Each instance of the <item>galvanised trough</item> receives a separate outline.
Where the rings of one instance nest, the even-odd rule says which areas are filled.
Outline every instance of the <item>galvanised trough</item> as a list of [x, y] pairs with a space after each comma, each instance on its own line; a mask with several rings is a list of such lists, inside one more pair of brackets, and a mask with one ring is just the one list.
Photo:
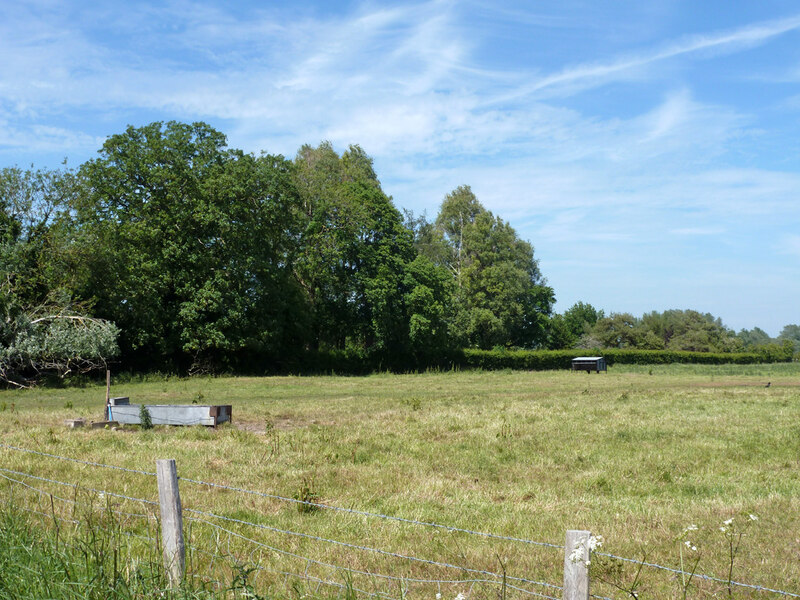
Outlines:
[[[218, 424], [232, 421], [232, 405], [207, 405], [189, 404], [187, 405], [144, 405], [150, 414], [153, 425], [174, 425], [187, 426], [200, 425], [216, 427]], [[128, 397], [121, 397], [117, 398], [110, 398], [107, 407], [107, 417], [109, 421], [115, 421], [121, 424], [141, 424], [140, 417], [141, 404], [130, 404]]]

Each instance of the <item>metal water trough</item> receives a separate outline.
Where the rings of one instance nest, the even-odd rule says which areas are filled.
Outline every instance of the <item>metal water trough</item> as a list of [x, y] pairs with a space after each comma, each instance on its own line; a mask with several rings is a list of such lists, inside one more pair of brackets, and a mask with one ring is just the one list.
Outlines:
[[606, 360], [602, 357], [577, 357], [572, 359], [572, 371], [580, 371], [584, 370], [588, 373], [594, 369], [598, 374], [601, 371], [607, 371]]
[[[218, 424], [232, 421], [232, 405], [203, 405], [189, 404], [187, 405], [145, 405], [150, 414], [153, 425], [181, 425], [185, 426], [200, 425], [216, 427]], [[117, 422], [121, 424], [140, 424], [140, 404], [130, 404], [128, 397], [119, 398], [110, 398], [108, 406], [108, 420]]]

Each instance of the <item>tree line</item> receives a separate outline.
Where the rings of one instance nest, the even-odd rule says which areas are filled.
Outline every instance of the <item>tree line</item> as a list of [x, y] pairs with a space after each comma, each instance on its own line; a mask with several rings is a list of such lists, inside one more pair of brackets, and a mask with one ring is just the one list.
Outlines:
[[[74, 169], [38, 170], [9, 167], [0, 171], [0, 380], [22, 384], [49, 370], [62, 374], [89, 370], [116, 356], [126, 369], [191, 371], [270, 368], [314, 352], [346, 351], [386, 357], [387, 362], [423, 365], [458, 348], [650, 347], [701, 344], [702, 339], [684, 329], [672, 334], [676, 315], [606, 315], [581, 302], [561, 315], [553, 314], [554, 294], [541, 273], [531, 245], [520, 238], [510, 224], [486, 209], [467, 185], [456, 188], [444, 198], [435, 219], [401, 212], [382, 188], [370, 157], [356, 144], [339, 155], [329, 143], [301, 147], [294, 159], [263, 153], [258, 156], [228, 147], [225, 135], [204, 123], [157, 122], [108, 137], [97, 157]], [[719, 320], [702, 315], [692, 321], [707, 335], [708, 349], [738, 349]]]
[[554, 315], [550, 322], [548, 345], [550, 349], [584, 348], [589, 349], [625, 349], [728, 353], [735, 352], [746, 352], [771, 346], [791, 345], [795, 353], [800, 352], [800, 325], [786, 325], [777, 338], [773, 338], [760, 328], [742, 329], [738, 333], [725, 326], [720, 319], [709, 313], [702, 313], [692, 310], [667, 310], [663, 312], [653, 311], [637, 317], [629, 313], [613, 313], [607, 315], [588, 304], [579, 302], [561, 314]]

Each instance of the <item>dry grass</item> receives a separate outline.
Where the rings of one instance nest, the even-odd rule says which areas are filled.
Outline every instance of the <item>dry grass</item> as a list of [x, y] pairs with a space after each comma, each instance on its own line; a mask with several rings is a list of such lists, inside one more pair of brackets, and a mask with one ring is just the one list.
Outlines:
[[[700, 526], [701, 571], [725, 578], [728, 566], [719, 525], [731, 516], [754, 513], [761, 519], [748, 531], [735, 565], [734, 579], [798, 593], [800, 585], [800, 365], [728, 367], [618, 367], [602, 375], [564, 372], [478, 372], [340, 377], [208, 378], [138, 381], [114, 384], [113, 395], [129, 395], [132, 402], [232, 404], [235, 425], [217, 430], [162, 428], [146, 431], [66, 430], [62, 420], [72, 417], [102, 418], [104, 389], [98, 386], [0, 393], [2, 442], [72, 457], [153, 471], [156, 458], [176, 458], [181, 476], [287, 496], [309, 496], [328, 504], [560, 544], [566, 529], [587, 529], [605, 536], [605, 551], [640, 558], [644, 547], [651, 561], [674, 567], [678, 560], [678, 544], [672, 540], [691, 522]], [[498, 571], [502, 560], [511, 575], [559, 583], [563, 551], [504, 542], [327, 511], [299, 513], [297, 505], [183, 482], [184, 506], [291, 530], [479, 569]], [[344, 566], [408, 577], [462, 579], [466, 573], [376, 555], [311, 540], [250, 529], [246, 534], [276, 547]], [[154, 478], [80, 466], [3, 449], [5, 467], [149, 499], [156, 497]], [[663, 597], [676, 591], [668, 574], [648, 571], [644, 589]], [[308, 565], [263, 550], [252, 559], [302, 570]], [[194, 532], [198, 545], [211, 539], [212, 529], [198, 524]], [[247, 543], [226, 539], [231, 554], [243, 553]], [[464, 585], [442, 586], [444, 595], [466, 590]], [[472, 595], [493, 595], [496, 589], [477, 586]], [[620, 595], [600, 585], [593, 592]], [[342, 581], [340, 573], [318, 575]]]

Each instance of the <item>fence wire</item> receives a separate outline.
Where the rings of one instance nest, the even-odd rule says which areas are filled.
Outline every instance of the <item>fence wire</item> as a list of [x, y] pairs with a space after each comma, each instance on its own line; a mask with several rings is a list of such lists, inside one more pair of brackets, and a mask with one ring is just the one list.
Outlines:
[[[346, 571], [355, 574], [397, 582], [431, 584], [472, 584], [481, 583], [495, 585], [502, 585], [502, 574], [492, 574], [499, 579], [426, 579], [410, 577], [402, 577], [355, 569], [323, 562], [295, 553], [272, 546], [263, 543], [204, 519], [198, 519], [194, 517], [187, 517], [191, 521], [207, 525], [248, 542], [261, 548], [304, 561], [308, 564], [314, 564], [323, 567]], [[524, 579], [518, 579], [520, 581], [561, 590], [563, 588], [543, 582]], [[531, 595], [541, 596], [541, 594], [506, 584], [506, 586]], [[258, 524], [243, 522], [251, 526], [261, 528]], [[442, 566], [445, 564], [432, 561], [428, 563]], [[466, 570], [461, 567], [453, 567], [462, 570]], [[507, 576], [507, 579], [517, 579], [513, 578]]]
[[800, 594], [774, 589], [763, 586], [738, 582], [703, 574], [693, 573], [678, 569], [644, 561], [614, 555], [609, 553], [595, 552], [597, 555], [625, 562], [665, 571], [674, 574], [683, 575], [733, 586], [745, 588], [753, 590], [773, 593], [789, 597], [800, 598]]

